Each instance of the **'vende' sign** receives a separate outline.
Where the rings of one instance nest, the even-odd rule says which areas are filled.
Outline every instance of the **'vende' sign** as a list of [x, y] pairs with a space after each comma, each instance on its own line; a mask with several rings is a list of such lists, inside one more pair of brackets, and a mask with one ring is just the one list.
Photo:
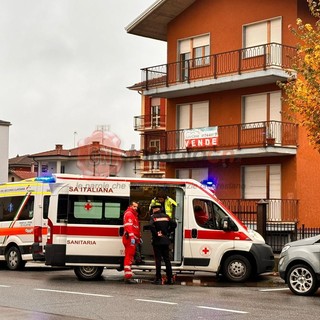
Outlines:
[[201, 128], [184, 130], [185, 144], [186, 148], [201, 148], [214, 146], [218, 145], [218, 127], [216, 126], [214, 127]]

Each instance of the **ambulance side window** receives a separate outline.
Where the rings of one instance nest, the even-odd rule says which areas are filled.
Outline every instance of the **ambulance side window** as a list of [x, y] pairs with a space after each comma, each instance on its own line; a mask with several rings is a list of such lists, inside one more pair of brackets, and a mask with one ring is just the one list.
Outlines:
[[[24, 196], [19, 196], [15, 197], [6, 197], [0, 198], [0, 221], [11, 221], [16, 218], [16, 216], [18, 220], [29, 220], [33, 218], [34, 208], [34, 197], [30, 195], [29, 199]], [[17, 213], [19, 216], [17, 217]]]
[[215, 203], [209, 200], [203, 199], [194, 199], [193, 202], [194, 214], [197, 224], [203, 228], [209, 229], [222, 230], [222, 223], [223, 219], [227, 217], [227, 216], [223, 209]]
[[94, 224], [117, 225], [122, 225], [123, 221], [123, 213], [128, 205], [128, 199], [126, 198], [101, 196], [83, 195], [71, 195], [59, 198], [58, 213], [58, 217], [61, 216], [60, 212], [66, 212], [68, 221], [69, 223], [82, 224]]
[[59, 194], [58, 202], [57, 217], [57, 221], [63, 220], [67, 220], [68, 212], [68, 195], [62, 195], [64, 194], [60, 195]]
[[48, 219], [48, 210], [49, 208], [50, 196], [44, 196], [43, 203], [43, 219]]

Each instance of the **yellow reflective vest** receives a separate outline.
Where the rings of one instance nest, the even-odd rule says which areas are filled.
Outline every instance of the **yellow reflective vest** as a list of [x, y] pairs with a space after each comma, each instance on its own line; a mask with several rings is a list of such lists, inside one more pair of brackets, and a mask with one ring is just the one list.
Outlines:
[[[165, 213], [171, 218], [172, 218], [173, 210], [173, 206], [177, 206], [177, 202], [171, 198], [169, 197], [168, 196], [165, 200], [164, 205]], [[152, 198], [150, 205], [149, 204], [149, 209], [151, 209], [152, 205], [156, 202], [158, 201], [155, 197], [153, 200]]]

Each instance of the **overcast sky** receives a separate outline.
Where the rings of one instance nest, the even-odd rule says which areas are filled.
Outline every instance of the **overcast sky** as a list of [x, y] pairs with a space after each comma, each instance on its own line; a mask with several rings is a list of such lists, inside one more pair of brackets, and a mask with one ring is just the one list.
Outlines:
[[73, 148], [75, 143], [91, 135], [98, 126], [105, 125], [121, 139], [121, 149], [129, 149], [133, 143], [139, 149], [139, 134], [133, 130], [133, 117], [141, 114], [139, 94], [126, 88], [142, 79], [140, 68], [166, 63], [166, 43], [127, 34], [125, 28], [146, 9], [156, 1], [152, 0], [0, 0], [0, 35], [1, 39], [0, 56], [0, 119], [12, 123], [9, 130], [9, 157], [47, 151], [55, 148], [55, 144], [62, 144], [65, 149]]

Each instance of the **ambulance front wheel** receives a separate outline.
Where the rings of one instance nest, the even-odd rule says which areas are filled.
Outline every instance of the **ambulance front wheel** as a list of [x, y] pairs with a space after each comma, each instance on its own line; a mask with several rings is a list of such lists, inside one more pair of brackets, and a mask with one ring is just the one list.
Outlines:
[[25, 266], [26, 262], [22, 260], [21, 254], [19, 249], [15, 246], [10, 246], [12, 247], [9, 247], [6, 253], [6, 261], [7, 267], [11, 270], [19, 270], [23, 268]]
[[76, 267], [75, 266], [74, 271], [78, 279], [84, 281], [90, 281], [99, 279], [103, 273], [104, 267], [85, 266], [79, 266], [81, 267]]
[[241, 255], [232, 255], [234, 256], [230, 256], [224, 261], [223, 268], [223, 274], [226, 278], [228, 280], [234, 282], [243, 282], [247, 280], [251, 275], [252, 269], [250, 262], [247, 258]]

